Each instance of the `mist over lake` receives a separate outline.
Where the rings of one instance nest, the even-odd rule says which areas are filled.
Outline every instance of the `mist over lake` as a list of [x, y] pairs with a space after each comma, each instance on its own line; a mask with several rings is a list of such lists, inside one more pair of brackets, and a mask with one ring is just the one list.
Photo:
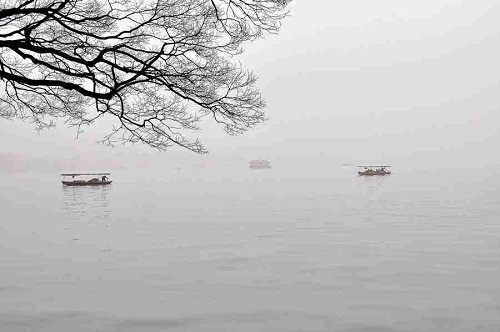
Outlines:
[[63, 187], [57, 174], [18, 173], [1, 175], [0, 207], [2, 211], [1, 236], [0, 331], [13, 331], [347, 331], [492, 331], [500, 329], [499, 307], [500, 291], [498, 280], [500, 250], [499, 197], [495, 194], [499, 184], [500, 168], [454, 170], [436, 169], [416, 170], [402, 166], [387, 177], [358, 177], [353, 166], [324, 165], [315, 172], [307, 172], [293, 164], [276, 162], [271, 169], [251, 170], [244, 165], [201, 169], [168, 169], [161, 173], [117, 172], [112, 174], [113, 184], [100, 187]]

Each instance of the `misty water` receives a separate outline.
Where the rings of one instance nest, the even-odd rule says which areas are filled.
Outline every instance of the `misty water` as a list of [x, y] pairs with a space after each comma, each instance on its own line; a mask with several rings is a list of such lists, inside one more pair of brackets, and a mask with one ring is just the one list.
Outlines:
[[0, 331], [275, 331], [500, 331], [500, 199], [498, 195], [500, 168], [462, 170], [394, 168], [391, 177], [358, 177], [354, 166], [344, 167], [339, 164], [298, 166], [286, 163], [273, 163], [273, 168], [266, 170], [249, 170], [245, 164], [234, 166], [116, 172], [112, 174], [113, 185], [103, 187], [63, 187], [57, 174], [2, 174], [0, 192]]

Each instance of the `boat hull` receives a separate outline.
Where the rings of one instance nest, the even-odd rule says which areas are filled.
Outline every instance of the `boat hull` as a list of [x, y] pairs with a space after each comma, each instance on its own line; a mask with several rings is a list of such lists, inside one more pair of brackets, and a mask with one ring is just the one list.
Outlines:
[[358, 171], [358, 175], [361, 176], [382, 176], [389, 175], [392, 173], [390, 172], [364, 172]]
[[95, 181], [91, 182], [77, 181], [61, 181], [63, 185], [68, 186], [97, 186], [108, 185], [112, 183], [114, 181]]

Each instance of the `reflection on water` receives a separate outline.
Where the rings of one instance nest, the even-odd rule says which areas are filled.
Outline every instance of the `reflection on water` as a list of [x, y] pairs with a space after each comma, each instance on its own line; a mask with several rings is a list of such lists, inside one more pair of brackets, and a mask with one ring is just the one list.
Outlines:
[[106, 240], [109, 234], [109, 229], [112, 219], [110, 203], [110, 194], [112, 190], [112, 185], [104, 186], [62, 186], [62, 209], [64, 224], [62, 224], [60, 229], [62, 233], [68, 241], [76, 241], [100, 247], [102, 251], [109, 251], [108, 243]]
[[110, 211], [108, 198], [113, 186], [111, 184], [106, 186], [62, 186], [62, 207], [65, 212], [71, 213], [86, 219], [88, 217], [93, 220], [104, 220], [109, 217]]
[[368, 193], [370, 193], [378, 191], [383, 190], [387, 183], [390, 182], [390, 177], [394, 177], [394, 175], [387, 175], [385, 176], [358, 176], [358, 180], [360, 184], [361, 185], [366, 189]]

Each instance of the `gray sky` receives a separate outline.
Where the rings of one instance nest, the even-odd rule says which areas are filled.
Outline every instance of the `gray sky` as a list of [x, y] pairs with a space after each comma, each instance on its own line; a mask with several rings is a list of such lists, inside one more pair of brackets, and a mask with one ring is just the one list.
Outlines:
[[[500, 2], [491, 0], [462, 1], [454, 0], [354, 0], [348, 1], [294, 0], [290, 16], [284, 21], [281, 33], [245, 46], [245, 53], [240, 59], [246, 68], [254, 70], [260, 78], [258, 84], [269, 105], [266, 111], [270, 121], [239, 137], [229, 137], [220, 128], [208, 123], [204, 131], [197, 133], [211, 151], [209, 158], [232, 155], [247, 159], [260, 158], [272, 159], [281, 156], [331, 156], [354, 162], [408, 163], [449, 165], [461, 163], [485, 166], [500, 162], [494, 151], [499, 142], [500, 74]], [[75, 130], [65, 128], [63, 124], [50, 132], [37, 134], [31, 125], [1, 120], [0, 153], [40, 158], [61, 156], [100, 155], [112, 159], [117, 156], [159, 161], [190, 153], [176, 149], [164, 155], [140, 146], [111, 149], [93, 144], [106, 128], [99, 124], [90, 128], [75, 141]]]

